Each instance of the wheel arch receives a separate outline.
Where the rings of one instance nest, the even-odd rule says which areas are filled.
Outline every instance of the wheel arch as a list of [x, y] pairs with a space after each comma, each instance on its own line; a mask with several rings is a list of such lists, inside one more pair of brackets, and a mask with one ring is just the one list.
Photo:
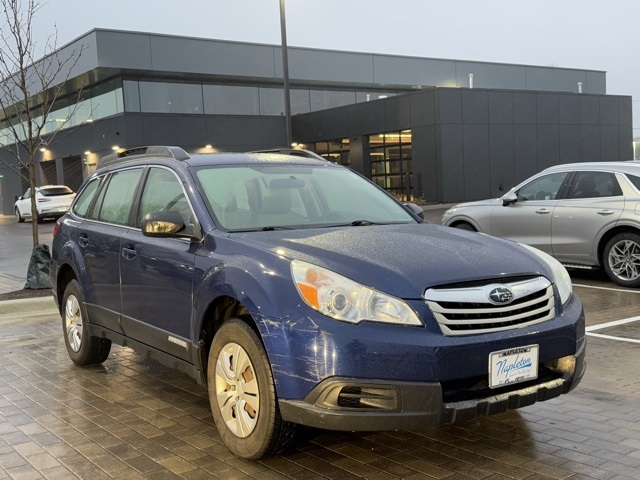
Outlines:
[[56, 279], [56, 295], [55, 300], [59, 311], [62, 312], [62, 301], [66, 287], [72, 280], [78, 280], [76, 273], [70, 264], [64, 264], [60, 265]]
[[470, 219], [464, 218], [460, 218], [452, 222], [447, 226], [449, 226], [453, 228], [459, 228], [459, 226], [463, 224], [468, 225], [475, 231], [478, 232], [480, 231], [479, 227], [472, 221]]
[[609, 241], [615, 236], [622, 233], [632, 233], [640, 235], [640, 229], [634, 227], [630, 225], [619, 225], [604, 233], [600, 239], [598, 243], [597, 254], [598, 263], [601, 268], [604, 268], [604, 261], [603, 256], [605, 247]]
[[223, 324], [227, 321], [233, 318], [237, 318], [243, 321], [253, 330], [264, 345], [257, 323], [251, 314], [249, 308], [237, 299], [228, 295], [222, 295], [213, 300], [204, 311], [203, 318], [198, 336], [199, 354], [199, 360], [202, 367], [203, 377], [206, 383], [208, 364], [208, 358], [214, 336]]

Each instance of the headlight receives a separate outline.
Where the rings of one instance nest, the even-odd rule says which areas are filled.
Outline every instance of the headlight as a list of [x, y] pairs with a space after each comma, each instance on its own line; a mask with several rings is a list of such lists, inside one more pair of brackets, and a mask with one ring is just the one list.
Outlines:
[[520, 245], [536, 255], [548, 265], [552, 272], [553, 277], [553, 281], [556, 285], [560, 296], [561, 302], [563, 305], [570, 299], [572, 292], [572, 284], [570, 276], [564, 266], [554, 258], [542, 251], [528, 245], [520, 244]]
[[390, 323], [405, 325], [423, 325], [416, 314], [404, 301], [360, 284], [327, 269], [294, 259], [291, 263], [292, 277], [301, 297], [308, 305], [331, 318], [356, 324], [362, 321], [368, 321]]

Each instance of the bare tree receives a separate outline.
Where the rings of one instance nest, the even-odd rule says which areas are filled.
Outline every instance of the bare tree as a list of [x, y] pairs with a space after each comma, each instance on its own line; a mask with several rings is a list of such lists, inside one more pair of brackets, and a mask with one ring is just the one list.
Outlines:
[[[0, 136], [0, 146], [9, 153], [7, 161], [0, 157], [0, 161], [27, 181], [33, 194], [36, 186], [35, 159], [39, 150], [53, 144], [58, 133], [69, 126], [69, 120], [76, 112], [81, 96], [81, 87], [70, 88], [68, 83], [85, 46], [66, 51], [57, 49], [57, 28], [53, 26], [53, 31], [40, 46], [33, 36], [33, 21], [42, 5], [36, 0], [0, 0], [3, 11], [0, 20], [0, 128], [5, 134], [4, 138]], [[50, 117], [61, 98], [72, 96], [68, 113], [65, 118], [52, 120]], [[35, 195], [31, 194], [32, 231], [34, 247], [39, 244], [37, 214]]]

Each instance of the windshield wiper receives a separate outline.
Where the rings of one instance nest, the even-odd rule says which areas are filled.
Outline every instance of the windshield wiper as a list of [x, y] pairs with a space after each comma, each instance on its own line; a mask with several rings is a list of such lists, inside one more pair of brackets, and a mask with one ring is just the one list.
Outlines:
[[375, 225], [379, 225], [380, 223], [375, 222], [367, 220], [355, 220], [348, 225], [353, 226], [360, 226]]
[[266, 226], [262, 228], [261, 227], [261, 231], [266, 231], [285, 230], [292, 230], [293, 228], [294, 227], [275, 226]]

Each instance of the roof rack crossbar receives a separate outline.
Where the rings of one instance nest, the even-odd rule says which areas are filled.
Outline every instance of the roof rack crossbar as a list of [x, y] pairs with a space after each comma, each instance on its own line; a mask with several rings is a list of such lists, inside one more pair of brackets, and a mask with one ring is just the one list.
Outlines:
[[190, 158], [189, 154], [181, 148], [176, 146], [142, 146], [116, 152], [102, 157], [99, 161], [98, 167], [102, 167], [122, 162], [148, 157], [163, 157], [178, 160], [185, 160]]

